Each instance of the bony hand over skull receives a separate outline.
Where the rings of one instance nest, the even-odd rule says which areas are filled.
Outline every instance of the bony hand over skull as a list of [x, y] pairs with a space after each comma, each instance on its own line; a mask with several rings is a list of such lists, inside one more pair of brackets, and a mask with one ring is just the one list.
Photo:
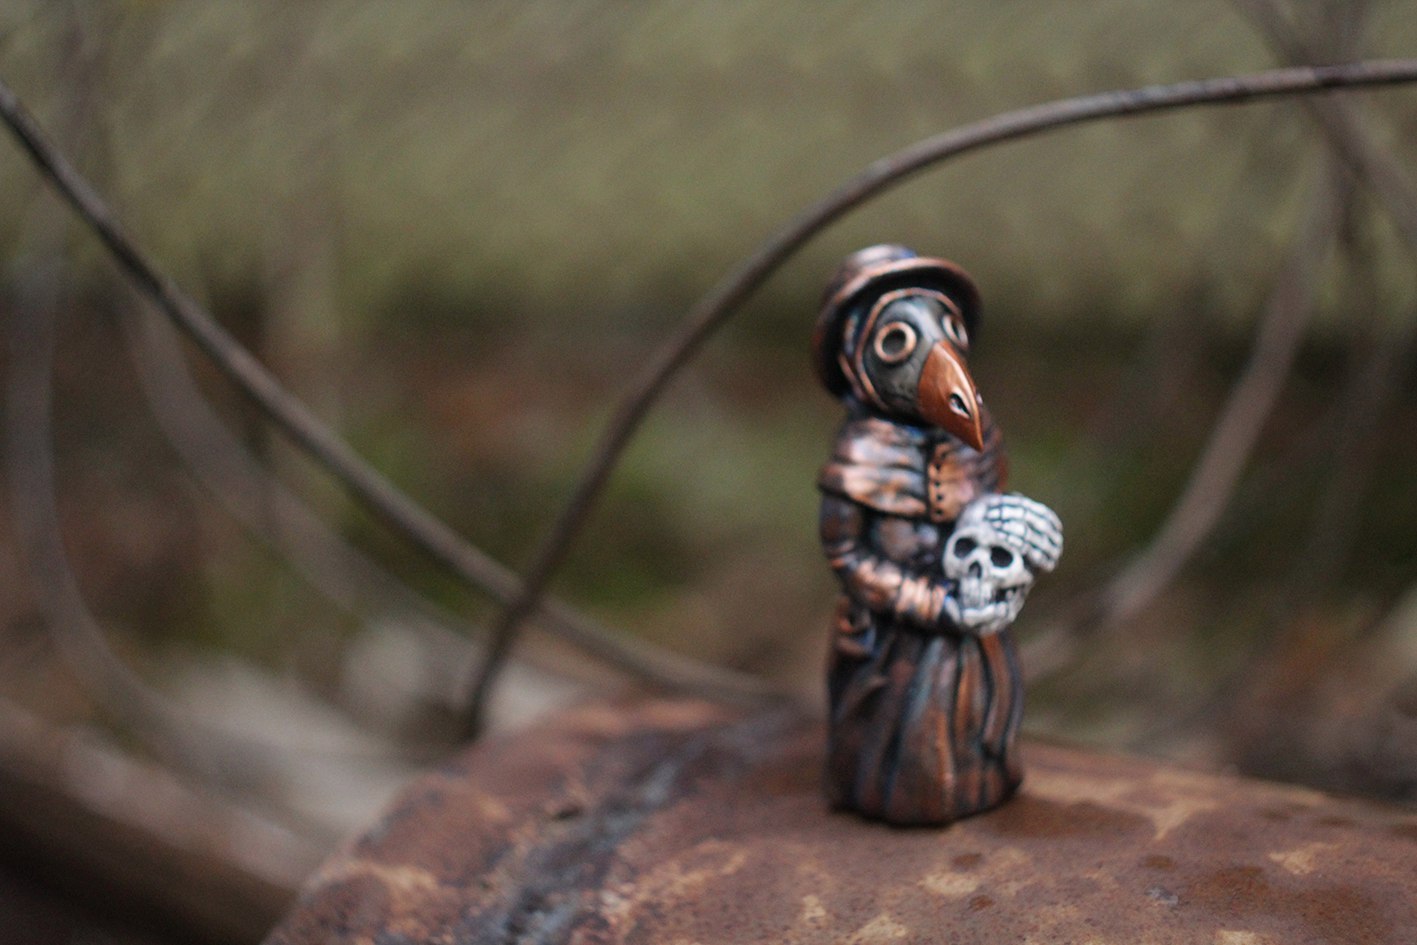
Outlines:
[[1038, 572], [1054, 570], [1062, 549], [1061, 523], [1054, 512], [1042, 504], [1018, 494], [989, 494], [976, 499], [962, 510], [944, 550], [942, 568], [951, 585], [944, 603], [946, 615], [958, 628], [981, 635], [996, 633], [1014, 623]]

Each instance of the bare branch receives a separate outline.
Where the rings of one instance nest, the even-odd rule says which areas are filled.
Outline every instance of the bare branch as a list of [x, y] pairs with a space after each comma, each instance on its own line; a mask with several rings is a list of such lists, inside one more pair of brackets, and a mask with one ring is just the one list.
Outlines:
[[[1258, 433], [1291, 361], [1299, 336], [1291, 333], [1287, 352], [1275, 344], [1285, 342], [1266, 327], [1257, 342], [1256, 353], [1227, 405], [1213, 437], [1180, 498], [1150, 546], [1127, 565], [1103, 590], [1101, 624], [1117, 624], [1138, 613], [1169, 582], [1210, 532], [1227, 506]], [[1325, 99], [1305, 102], [1333, 155], [1371, 188], [1409, 246], [1417, 253], [1417, 194], [1395, 162], [1366, 133], [1351, 102]], [[1320, 53], [1297, 37], [1273, 0], [1235, 0], [1256, 23], [1279, 54], [1293, 61], [1313, 61]], [[1276, 307], [1272, 299], [1266, 326], [1277, 316], [1296, 319], [1292, 304]], [[1363, 414], [1353, 414], [1354, 424], [1343, 424], [1344, 435], [1351, 438], [1359, 436]], [[1375, 364], [1382, 377], [1402, 360], [1383, 356]], [[1369, 384], [1355, 396], [1363, 405], [1380, 393]], [[1390, 348], [1400, 351], [1406, 347], [1401, 337]]]
[[179, 768], [213, 784], [251, 783], [262, 780], [285, 754], [307, 759], [313, 754], [375, 759], [391, 757], [410, 746], [345, 746], [334, 750], [286, 747], [268, 738], [249, 736], [220, 723], [206, 723], [150, 685], [114, 651], [104, 627], [88, 607], [64, 546], [57, 503], [55, 458], [52, 443], [52, 365], [54, 358], [58, 289], [57, 262], [53, 256], [47, 262], [33, 262], [16, 282], [20, 291], [9, 313], [9, 350], [5, 456], [16, 529], [31, 573], [47, 628], [58, 655], [104, 714]]
[[476, 631], [413, 591], [348, 543], [291, 491], [261, 466], [206, 401], [185, 365], [178, 337], [169, 323], [154, 316], [124, 307], [118, 316], [149, 407], [172, 446], [200, 484], [248, 530], [278, 550], [309, 583], [340, 608], [357, 615], [395, 614], [401, 622], [432, 622], [463, 637], [475, 637]]
[[[1356, 512], [1376, 461], [1379, 442], [1377, 434], [1383, 410], [1399, 388], [1417, 342], [1417, 318], [1409, 316], [1388, 329], [1374, 328], [1370, 350], [1360, 366], [1353, 370], [1348, 393], [1335, 409], [1331, 450], [1338, 459], [1323, 495], [1316, 503], [1309, 534], [1296, 557], [1298, 564], [1286, 600], [1291, 614], [1301, 611], [1318, 593], [1326, 578], [1342, 564], [1353, 544]], [[1338, 100], [1305, 102], [1332, 152], [1345, 161], [1375, 197], [1379, 208], [1388, 216], [1412, 256], [1417, 257], [1417, 188], [1402, 166], [1367, 133], [1357, 103]], [[1319, 53], [1287, 22], [1276, 0], [1234, 0], [1257, 27], [1278, 56], [1289, 61], [1314, 61]], [[1361, 16], [1364, 4], [1343, 4], [1338, 10], [1354, 23]]]
[[[1327, 144], [1371, 189], [1409, 247], [1417, 254], [1417, 191], [1400, 164], [1384, 151], [1366, 131], [1355, 103], [1335, 98], [1324, 97], [1304, 101], [1304, 105], [1314, 118]], [[1313, 62], [1321, 58], [1314, 46], [1302, 40], [1284, 20], [1274, 0], [1235, 0], [1236, 5], [1252, 19], [1281, 59], [1291, 63]]]
[[[123, 724], [163, 756], [204, 779], [219, 780], [232, 770], [260, 771], [261, 755], [236, 739], [225, 739], [219, 732], [209, 739], [186, 724], [181, 711], [134, 673], [111, 648], [102, 628], [86, 607], [63, 546], [54, 486], [55, 468], [52, 440], [52, 366], [58, 311], [63, 299], [60, 256], [62, 225], [53, 207], [43, 200], [30, 237], [29, 255], [17, 257], [13, 265], [14, 302], [9, 313], [9, 351], [5, 450], [16, 530], [29, 568], [34, 575], [48, 637], [57, 655], [106, 715]], [[92, 83], [92, 59], [79, 56], [87, 86]], [[83, 31], [76, 20], [67, 38], [81, 46]], [[79, 94], [73, 119], [82, 114], [88, 97]]]
[[[96, 234], [138, 289], [197, 344], [225, 376], [298, 446], [330, 472], [395, 531], [474, 588], [509, 606], [519, 597], [520, 583], [513, 573], [456, 534], [450, 527], [421, 507], [360, 458], [331, 429], [320, 421], [199, 305], [157, 268], [125, 233], [114, 214], [83, 177], [48, 140], [13, 91], [0, 80], [0, 115], [31, 159]], [[754, 677], [707, 665], [644, 644], [619, 638], [597, 623], [554, 601], [538, 608], [548, 628], [587, 653], [660, 688], [744, 702], [761, 701], [775, 696], [774, 688]]]
[[[506, 603], [471, 693], [469, 718], [480, 719], [490, 686], [522, 622], [536, 610], [548, 583], [619, 455], [660, 390], [711, 333], [772, 272], [824, 226], [887, 187], [951, 156], [1067, 125], [1207, 103], [1230, 103], [1323, 90], [1404, 83], [1417, 80], [1417, 60], [1391, 60], [1285, 70], [1073, 98], [1008, 113], [937, 136], [875, 163], [792, 222], [733, 271], [690, 312], [681, 329], [659, 353], [617, 410], [578, 488], [537, 553], [526, 584], [518, 590], [516, 578], [415, 503], [364, 462], [286, 390], [208, 314], [148, 261], [90, 186], [49, 143], [11, 89], [0, 81], [0, 113], [26, 152], [92, 228], [130, 277], [292, 441], [323, 465], [388, 524], [452, 572]], [[577, 628], [583, 646], [590, 637], [601, 650], [621, 648], [598, 628], [581, 623]]]
[[735, 267], [688, 312], [675, 333], [663, 344], [626, 391], [603, 432], [572, 493], [534, 555], [521, 594], [505, 608], [494, 627], [492, 645], [472, 684], [467, 730], [476, 732], [492, 685], [522, 623], [532, 611], [569, 550], [619, 458], [658, 395], [715, 329], [728, 319], [764, 281], [824, 227], [876, 195], [927, 168], [971, 151], [1071, 125], [1205, 104], [1229, 104], [1323, 90], [1410, 82], [1417, 78], [1417, 60], [1388, 60], [1337, 66], [1283, 69], [1241, 76], [1178, 83], [1064, 99], [1005, 113], [934, 136], [876, 161], [788, 223]]
[[236, 766], [255, 765], [259, 757], [238, 745], [201, 738], [181, 722], [182, 713], [144, 683], [113, 652], [96, 620], [86, 608], [63, 546], [54, 491], [54, 457], [50, 447], [52, 402], [51, 367], [55, 339], [56, 273], [33, 265], [21, 284], [21, 294], [10, 314], [10, 348], [6, 454], [15, 520], [51, 634], [62, 659], [109, 712], [135, 728], [160, 751], [202, 777], [216, 777], [230, 756], [239, 756]]
[[[1355, 360], [1346, 395], [1335, 405], [1313, 439], [1336, 457], [1324, 493], [1315, 504], [1309, 534], [1295, 555], [1296, 565], [1272, 623], [1276, 630], [1216, 687], [1190, 720], [1168, 720], [1169, 727], [1232, 713], [1239, 698], [1253, 698], [1257, 689], [1284, 677], [1283, 658], [1311, 623], [1303, 618], [1327, 579], [1341, 566], [1353, 545], [1356, 511], [1373, 470], [1380, 441], [1378, 431], [1384, 409], [1399, 388], [1417, 345], [1417, 320], [1411, 313], [1388, 328], [1369, 323], [1370, 351]], [[1417, 257], [1417, 190], [1401, 166], [1364, 130], [1357, 102], [1332, 99], [1305, 102], [1334, 158], [1343, 161], [1386, 212], [1411, 253]], [[1254, 22], [1278, 55], [1291, 61], [1315, 61], [1321, 53], [1302, 39], [1274, 0], [1236, 0], [1236, 4]], [[1340, 4], [1335, 11], [1348, 20], [1338, 29], [1331, 23], [1316, 24], [1310, 35], [1358, 34], [1364, 4]], [[1363, 259], [1361, 250], [1345, 247], [1355, 260]]]
[[[1324, 571], [1338, 566], [1352, 542], [1351, 527], [1343, 530], [1342, 523], [1350, 522], [1371, 472], [1377, 445], [1375, 434], [1383, 408], [1399, 386], [1417, 342], [1417, 318], [1408, 317], [1387, 337], [1376, 341], [1367, 361], [1355, 372], [1350, 395], [1344, 400], [1339, 431], [1340, 443], [1334, 451], [1341, 458], [1330, 485], [1320, 502], [1301, 559], [1301, 577], [1295, 581], [1312, 593]], [[1402, 167], [1366, 133], [1356, 103], [1332, 100], [1305, 103], [1331, 148], [1351, 165], [1375, 196], [1413, 256], [1417, 258], [1417, 187]], [[1285, 21], [1275, 0], [1235, 0], [1242, 10], [1254, 21], [1278, 55], [1291, 62], [1314, 60], [1316, 52]], [[1341, 530], [1349, 533], [1347, 539], [1332, 540]]]
[[1190, 559], [1224, 514], [1265, 423], [1291, 370], [1302, 336], [1314, 309], [1316, 274], [1331, 250], [1351, 187], [1329, 184], [1319, 199], [1271, 294], [1248, 361], [1214, 426], [1212, 433], [1181, 494], [1151, 543], [1119, 572], [1102, 592], [1100, 624], [1107, 627], [1123, 623], [1145, 608]]
[[9, 87], [0, 83], [0, 112], [27, 152], [103, 242], [144, 296], [149, 298], [196, 342], [216, 366], [302, 449], [337, 476], [397, 531], [477, 588], [510, 590], [516, 581], [510, 573], [455, 535], [444, 523], [415, 504], [353, 453], [347, 445], [295, 398], [207, 312], [160, 272], [128, 237], [106, 204], [46, 138]]

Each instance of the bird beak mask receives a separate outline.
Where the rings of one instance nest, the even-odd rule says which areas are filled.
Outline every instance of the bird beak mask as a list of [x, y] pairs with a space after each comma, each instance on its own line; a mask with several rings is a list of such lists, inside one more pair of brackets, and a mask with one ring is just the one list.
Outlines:
[[983, 451], [982, 401], [961, 352], [947, 340], [935, 342], [927, 354], [917, 390], [918, 407], [923, 420], [945, 430], [976, 450]]
[[884, 294], [866, 314], [861, 324], [847, 326], [847, 342], [841, 356], [841, 367], [861, 398], [888, 415], [921, 422], [945, 430], [975, 450], [983, 451], [983, 406], [964, 356], [969, 341], [957, 306], [943, 294], [917, 287]]

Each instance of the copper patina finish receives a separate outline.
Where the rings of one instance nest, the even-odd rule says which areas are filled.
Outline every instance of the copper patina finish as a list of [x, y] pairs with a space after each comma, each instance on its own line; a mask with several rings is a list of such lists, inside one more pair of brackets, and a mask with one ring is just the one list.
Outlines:
[[820, 533], [824, 553], [842, 584], [828, 674], [829, 714], [826, 786], [834, 805], [896, 824], [939, 825], [997, 806], [1011, 795], [1023, 777], [1013, 744], [1022, 712], [1022, 676], [1008, 626], [980, 629], [951, 618], [947, 604], [952, 590], [943, 569], [945, 545], [963, 509], [974, 500], [1003, 491], [1007, 472], [1001, 437], [976, 389], [965, 358], [979, 325], [980, 295], [965, 271], [947, 260], [919, 256], [906, 247], [882, 244], [848, 256], [830, 282], [814, 335], [814, 354], [822, 381], [846, 408], [846, 417], [817, 482], [822, 494]]

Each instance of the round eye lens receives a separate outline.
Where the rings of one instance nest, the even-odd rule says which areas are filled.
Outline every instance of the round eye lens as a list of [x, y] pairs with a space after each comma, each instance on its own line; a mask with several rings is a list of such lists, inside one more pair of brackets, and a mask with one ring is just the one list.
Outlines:
[[969, 343], [968, 333], [962, 322], [955, 317], [947, 314], [943, 320], [943, 327], [948, 338], [962, 349], [968, 348]]
[[884, 327], [877, 333], [874, 343], [874, 351], [878, 358], [886, 364], [897, 364], [907, 359], [915, 350], [918, 338], [914, 329], [908, 324], [901, 322], [894, 322]]

